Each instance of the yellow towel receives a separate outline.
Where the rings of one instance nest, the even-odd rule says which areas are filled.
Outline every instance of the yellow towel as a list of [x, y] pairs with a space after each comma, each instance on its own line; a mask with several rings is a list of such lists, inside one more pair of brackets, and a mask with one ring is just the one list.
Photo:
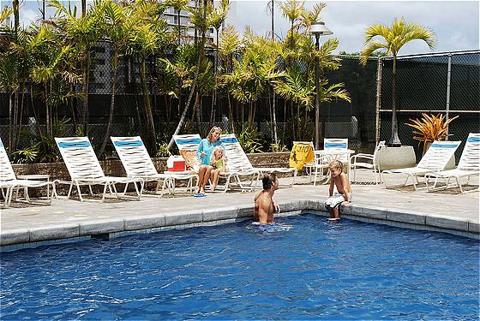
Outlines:
[[314, 161], [314, 155], [313, 144], [309, 142], [294, 142], [290, 155], [289, 162], [289, 166], [298, 170], [302, 170], [306, 163], [310, 163]]

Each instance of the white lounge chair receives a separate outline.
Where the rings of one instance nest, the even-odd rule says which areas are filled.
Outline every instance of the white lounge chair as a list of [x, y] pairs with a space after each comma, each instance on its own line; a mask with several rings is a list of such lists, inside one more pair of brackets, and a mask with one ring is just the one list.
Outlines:
[[247, 156], [240, 144], [238, 140], [234, 134], [221, 135], [220, 139], [225, 150], [226, 155], [229, 163], [229, 169], [236, 172], [245, 172], [258, 171], [261, 175], [267, 173], [293, 173], [293, 180], [291, 186], [294, 182], [295, 178], [297, 174], [297, 170], [295, 168], [277, 167], [253, 167], [253, 166]]
[[[55, 186], [53, 182], [48, 182], [35, 180], [21, 179], [17, 179], [3, 144], [2, 140], [0, 138], [0, 188], [2, 195], [4, 199], [4, 206], [9, 207], [11, 203], [13, 197], [13, 193], [16, 189], [18, 195], [18, 189], [23, 187], [24, 191], [24, 195], [27, 201], [30, 201], [28, 193], [28, 188], [34, 188], [47, 187], [47, 194], [46, 194], [48, 203], [50, 204], [53, 196], [55, 193]], [[50, 193], [50, 188], [52, 189], [52, 193]]]
[[[227, 152], [227, 148], [232, 148], [221, 144], [225, 150], [226, 167], [225, 171], [220, 173], [220, 177], [225, 178], [225, 185], [222, 186], [218, 185], [217, 187], [225, 192], [230, 188], [232, 184], [236, 184], [242, 190], [251, 190], [255, 188], [255, 184], [261, 172], [255, 170], [243, 168], [239, 168], [237, 160], [231, 159]], [[200, 161], [197, 156], [198, 147], [201, 141], [200, 135], [196, 134], [189, 134], [185, 135], [175, 135], [174, 138], [181, 156], [185, 159], [187, 165], [194, 171], [198, 173], [198, 170], [200, 166]], [[248, 176], [252, 178], [248, 184], [241, 181], [241, 176]]]
[[[63, 138], [55, 138], [55, 140], [71, 177], [71, 181], [59, 183], [70, 184], [67, 199], [71, 194], [74, 185], [76, 186], [80, 201], [83, 201], [80, 186], [88, 186], [90, 192], [93, 196], [92, 185], [100, 185], [104, 186], [102, 197], [102, 203], [105, 199], [106, 193], [108, 187], [109, 192], [119, 198], [115, 184], [119, 183], [124, 184], [128, 184], [133, 183], [139, 200], [143, 190], [144, 182], [142, 178], [119, 177], [105, 176], [88, 138], [89, 137], [67, 137]], [[139, 190], [137, 183], [141, 186]]]
[[154, 165], [142, 140], [138, 135], [134, 137], [110, 137], [117, 153], [127, 173], [127, 177], [134, 178], [140, 178], [144, 180], [144, 182], [157, 182], [156, 192], [158, 192], [161, 186], [162, 194], [166, 187], [173, 195], [175, 191], [175, 180], [187, 180], [187, 190], [193, 191], [193, 179], [197, 177], [196, 175], [188, 173], [174, 173], [164, 174], [158, 173]]
[[198, 158], [196, 152], [197, 154], [198, 147], [201, 141], [201, 138], [199, 134], [187, 134], [183, 135], [174, 135], [174, 140], [176, 144], [180, 154], [184, 159], [186, 163], [187, 168], [189, 168], [193, 171], [197, 173], [200, 166], [200, 162]]
[[353, 181], [351, 182], [356, 182], [356, 172], [357, 168], [371, 169], [373, 170], [376, 186], [380, 182], [381, 184], [380, 177], [378, 159], [378, 153], [385, 145], [385, 141], [380, 141], [376, 146], [373, 154], [359, 153], [351, 157], [351, 166], [353, 177]]
[[387, 186], [387, 183], [384, 178], [384, 174], [397, 174], [406, 175], [406, 179], [404, 184], [399, 186], [407, 186], [409, 178], [412, 178], [414, 188], [417, 190], [417, 185], [420, 183], [417, 177], [421, 177], [428, 173], [440, 171], [444, 169], [462, 141], [434, 141], [420, 161], [417, 166], [408, 168], [385, 170], [381, 172], [381, 179], [385, 184], [387, 188], [392, 186]]
[[[327, 155], [320, 155], [319, 153], [315, 153], [315, 157], [313, 169], [314, 169], [314, 176], [313, 181], [315, 186], [317, 182], [317, 179], [320, 175], [321, 183], [327, 182], [330, 178], [329, 173], [329, 163], [333, 160], [331, 156]], [[342, 150], [348, 151], [348, 139], [340, 138], [324, 138], [323, 147], [324, 150]], [[345, 163], [349, 162], [348, 161], [348, 154], [338, 156], [337, 159]], [[324, 172], [326, 169], [326, 173]]]
[[[467, 178], [467, 184], [468, 184], [471, 176], [480, 176], [480, 133], [470, 133], [468, 137], [457, 167], [458, 168], [426, 174], [427, 184], [428, 191], [433, 191], [441, 189], [445, 189], [454, 187], [458, 187], [463, 194], [464, 191], [461, 182], [462, 178]], [[439, 180], [445, 181], [445, 185], [440, 187], [436, 187]], [[451, 179], [455, 180], [456, 184], [452, 185], [448, 185]], [[434, 180], [433, 185], [428, 184], [430, 179]], [[477, 189], [473, 191], [479, 190]]]

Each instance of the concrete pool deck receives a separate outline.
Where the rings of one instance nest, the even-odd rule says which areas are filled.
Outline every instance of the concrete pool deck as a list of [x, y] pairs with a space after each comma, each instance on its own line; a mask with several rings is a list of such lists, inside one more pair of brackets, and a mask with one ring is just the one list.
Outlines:
[[[146, 196], [139, 200], [113, 200], [103, 203], [96, 200], [81, 202], [76, 200], [54, 199], [51, 206], [41, 205], [31, 205], [0, 210], [0, 245], [2, 250], [7, 250], [38, 245], [54, 240], [96, 237], [107, 237], [135, 231], [172, 227], [182, 227], [206, 224], [216, 224], [251, 218], [254, 193], [229, 192], [229, 193], [208, 193], [206, 198], [195, 198], [189, 195], [170, 197]], [[407, 187], [400, 190], [386, 189], [384, 185], [353, 185], [353, 203], [343, 208], [343, 217], [352, 219], [409, 228], [445, 232], [473, 238], [480, 239], [479, 224], [479, 191], [463, 194], [447, 191], [428, 193], [424, 190], [413, 191]], [[295, 185], [291, 188], [283, 187], [276, 192], [275, 199], [280, 205], [282, 213], [293, 213], [310, 212], [326, 215], [323, 203], [328, 194], [328, 185], [315, 186], [311, 185]], [[281, 179], [282, 185], [290, 179]], [[305, 181], [305, 176], [296, 181]]]

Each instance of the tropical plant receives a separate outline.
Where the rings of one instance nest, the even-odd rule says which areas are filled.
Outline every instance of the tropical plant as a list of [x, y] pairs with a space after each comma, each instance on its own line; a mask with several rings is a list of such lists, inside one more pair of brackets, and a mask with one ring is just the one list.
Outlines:
[[238, 136], [238, 140], [243, 149], [247, 153], [255, 153], [262, 152], [262, 140], [261, 135], [258, 131], [256, 127], [248, 126], [243, 129]]
[[[375, 24], [368, 27], [365, 32], [365, 44], [360, 55], [360, 62], [365, 65], [369, 57], [375, 52], [380, 49], [385, 50], [386, 54], [393, 56], [392, 79], [392, 127], [391, 136], [388, 143], [389, 146], [401, 146], [401, 142], [398, 136], [397, 107], [396, 102], [397, 94], [396, 89], [397, 67], [397, 56], [400, 49], [409, 42], [415, 40], [422, 40], [432, 49], [435, 44], [435, 37], [432, 31], [420, 25], [413, 23], [406, 23], [404, 19], [395, 19], [390, 27], [380, 24]], [[377, 38], [383, 38], [383, 41], [378, 41]]]
[[213, 123], [215, 119], [216, 113], [217, 91], [217, 79], [219, 52], [218, 54], [219, 40], [219, 32], [220, 28], [224, 23], [228, 13], [229, 7], [229, 0], [221, 0], [219, 6], [215, 7], [210, 14], [208, 18], [209, 24], [215, 28], [216, 32], [216, 40], [215, 47], [216, 45], [214, 64], [213, 68], [214, 72], [213, 76], [215, 82], [211, 105], [210, 118], [210, 122]]
[[85, 135], [88, 131], [87, 125], [88, 117], [89, 87], [91, 67], [91, 47], [100, 39], [102, 27], [99, 24], [100, 20], [97, 14], [97, 6], [101, 0], [96, 0], [95, 4], [86, 9], [86, 1], [82, 0], [82, 12], [80, 17], [77, 16], [77, 7], [66, 6], [58, 0], [49, 0], [49, 7], [55, 8], [55, 15], [53, 20], [47, 21], [47, 23], [51, 24], [57, 28], [64, 38], [65, 45], [69, 45], [80, 54], [76, 57], [79, 59], [82, 71], [82, 91], [83, 105], [80, 119], [82, 126], [82, 130]]
[[419, 119], [410, 119], [410, 123], [404, 123], [408, 126], [413, 128], [413, 139], [419, 141], [419, 145], [423, 143], [423, 153], [425, 153], [428, 146], [428, 142], [432, 142], [438, 140], [445, 140], [448, 136], [448, 128], [449, 124], [460, 116], [456, 116], [447, 120], [443, 114], [431, 115], [425, 114], [427, 113], [422, 113], [422, 117]]
[[97, 17], [101, 18], [101, 23], [102, 33], [111, 41], [112, 55], [110, 63], [112, 71], [110, 107], [106, 131], [102, 144], [99, 151], [99, 157], [101, 157], [104, 152], [105, 148], [110, 136], [110, 132], [113, 118], [117, 85], [117, 72], [120, 57], [122, 53], [125, 53], [130, 37], [130, 30], [135, 22], [130, 19], [129, 15], [130, 11], [128, 7], [123, 6], [112, 0], [107, 0], [96, 7]]

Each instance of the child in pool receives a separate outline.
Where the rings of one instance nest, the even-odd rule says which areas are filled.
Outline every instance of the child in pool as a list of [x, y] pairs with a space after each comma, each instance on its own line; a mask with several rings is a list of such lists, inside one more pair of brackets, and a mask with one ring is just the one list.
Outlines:
[[[340, 220], [339, 205], [342, 204], [351, 202], [351, 187], [346, 174], [343, 171], [343, 163], [337, 160], [333, 160], [329, 165], [331, 175], [329, 191], [329, 198], [325, 201], [325, 206], [330, 212], [330, 220]], [[338, 191], [334, 194], [334, 185]]]
[[211, 172], [211, 177], [210, 175], [211, 183], [211, 191], [214, 191], [218, 183], [220, 173], [224, 171], [225, 169], [225, 162], [224, 151], [222, 147], [218, 146], [213, 150], [212, 155], [210, 160], [210, 164], [213, 168]]

